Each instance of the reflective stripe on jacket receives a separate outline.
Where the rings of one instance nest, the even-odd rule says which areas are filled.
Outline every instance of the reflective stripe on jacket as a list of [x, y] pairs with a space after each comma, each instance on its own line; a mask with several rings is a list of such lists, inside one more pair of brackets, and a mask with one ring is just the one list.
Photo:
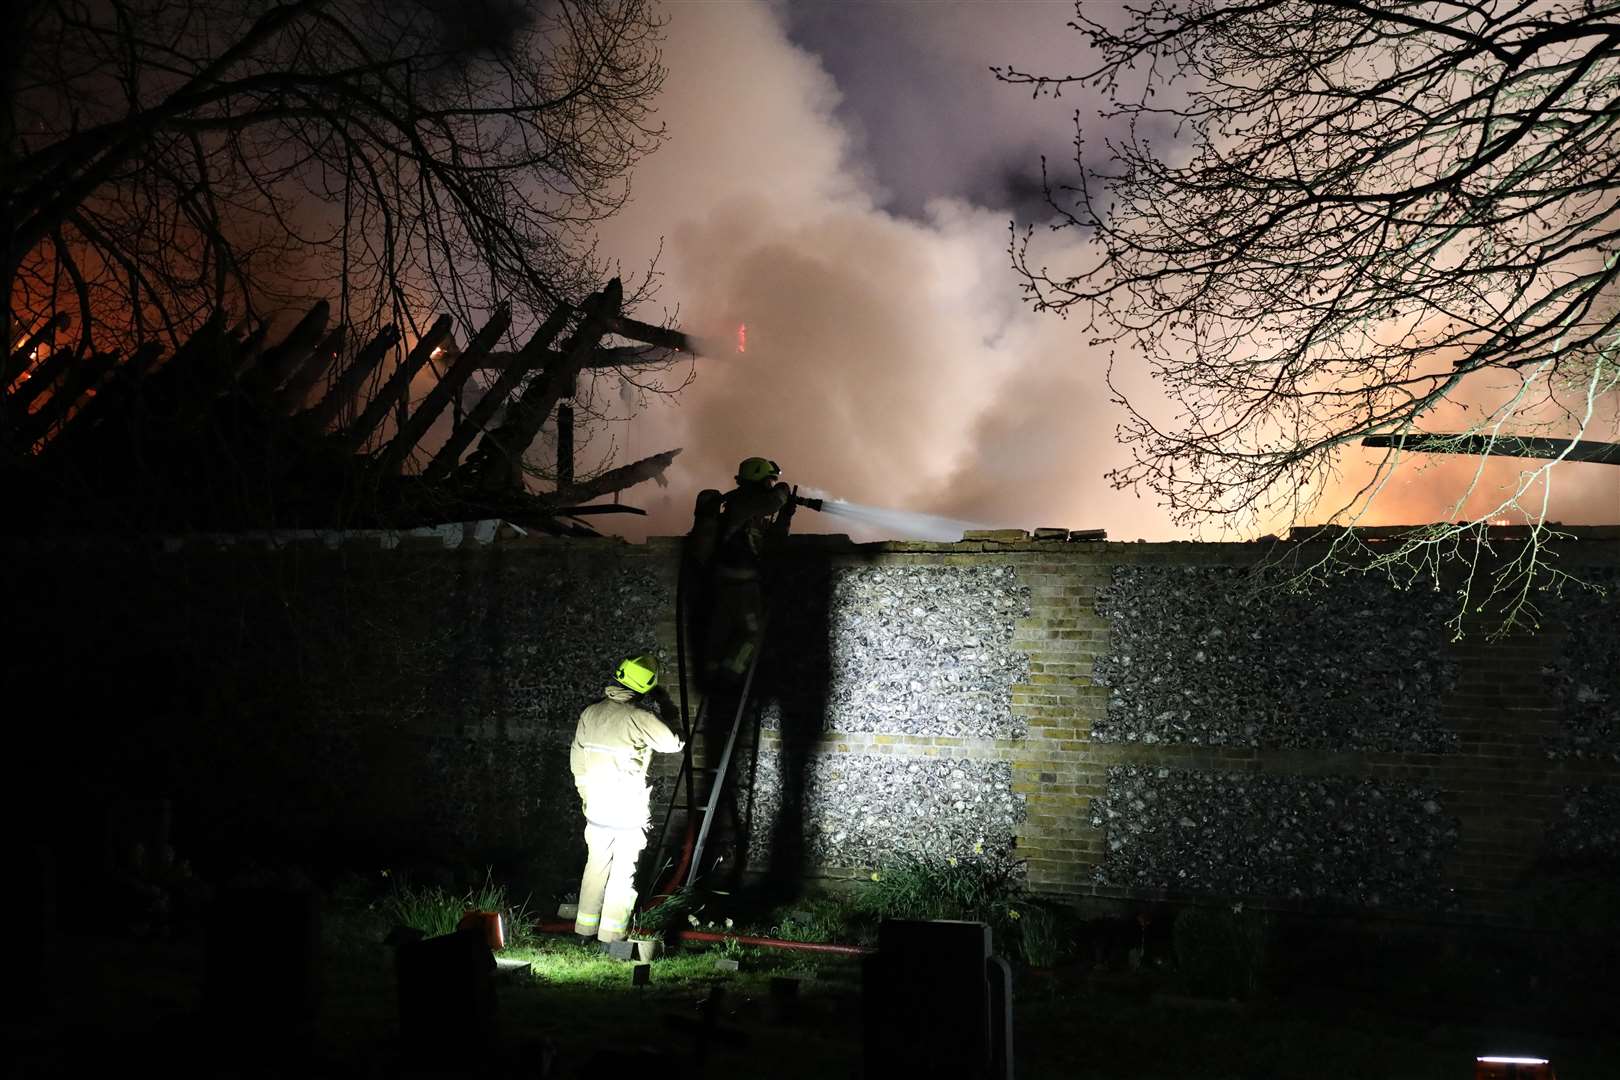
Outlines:
[[654, 752], [680, 752], [683, 741], [652, 713], [631, 703], [636, 695], [621, 686], [609, 686], [604, 690], [605, 699], [586, 708], [581, 715], [570, 750], [570, 766], [590, 823], [609, 828], [644, 828], [649, 821], [649, 792], [645, 779]]

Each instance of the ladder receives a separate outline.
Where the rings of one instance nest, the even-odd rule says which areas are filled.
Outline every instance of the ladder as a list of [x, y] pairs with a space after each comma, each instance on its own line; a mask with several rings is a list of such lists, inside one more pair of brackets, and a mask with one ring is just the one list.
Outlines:
[[[706, 693], [692, 722], [688, 723], [685, 647], [686, 624], [684, 598], [684, 565], [677, 591], [677, 659], [680, 671], [680, 710], [684, 747], [682, 761], [661, 825], [652, 865], [654, 874], [659, 875], [677, 845], [670, 828], [677, 810], [685, 815], [686, 826], [679, 842], [683, 856], [662, 890], [655, 878], [649, 899], [672, 892], [678, 887], [692, 888], [701, 874], [703, 855], [735, 761], [739, 737], [749, 711], [756, 674], [765, 646], [771, 613], [767, 604], [745, 677], [738, 692], [730, 728], [718, 764], [697, 770], [693, 758], [695, 736], [701, 732], [716, 693]], [[708, 794], [699, 806], [697, 775], [699, 771], [710, 777]], [[754, 747], [758, 746], [758, 729], [754, 730]], [[692, 815], [695, 810], [701, 816], [695, 820]]]

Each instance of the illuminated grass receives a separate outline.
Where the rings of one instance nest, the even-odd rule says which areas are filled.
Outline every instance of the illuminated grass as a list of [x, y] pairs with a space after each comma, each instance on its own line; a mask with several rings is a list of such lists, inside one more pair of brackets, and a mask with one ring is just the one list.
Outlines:
[[[844, 962], [789, 954], [745, 946], [702, 948], [687, 946], [659, 957], [652, 966], [653, 987], [666, 990], [704, 988], [719, 979], [741, 988], [764, 987], [772, 976], [787, 975], [804, 979], [836, 978], [834, 968], [847, 968], [853, 981], [855, 965]], [[632, 965], [608, 957], [590, 947], [559, 939], [542, 939], [532, 946], [503, 950], [501, 957], [530, 962], [535, 981], [551, 985], [618, 990], [628, 984]], [[739, 959], [743, 970], [722, 976], [714, 970], [715, 959], [722, 955]]]
[[502, 915], [507, 941], [510, 946], [532, 945], [536, 938], [530, 926], [532, 919], [525, 902], [515, 902], [509, 899], [504, 886], [494, 881], [491, 873], [487, 871], [485, 879], [479, 888], [457, 892], [434, 886], [416, 886], [403, 879], [393, 879], [388, 893], [373, 906], [377, 914], [391, 924], [411, 927], [431, 937], [454, 932], [463, 914], [469, 910], [497, 911]]

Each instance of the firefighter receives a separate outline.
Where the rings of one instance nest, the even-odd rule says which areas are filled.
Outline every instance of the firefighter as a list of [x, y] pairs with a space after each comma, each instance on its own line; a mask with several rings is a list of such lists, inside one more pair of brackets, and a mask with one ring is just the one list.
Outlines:
[[624, 939], [636, 898], [634, 876], [650, 819], [647, 774], [653, 752], [674, 753], [683, 750], [683, 742], [653, 713], [640, 705], [658, 683], [656, 659], [645, 655], [625, 659], [614, 673], [618, 684], [605, 687], [603, 700], [586, 708], [581, 714], [570, 750], [570, 766], [582, 801], [588, 854], [580, 888], [575, 926], [575, 934], [607, 943]]
[[773, 460], [752, 456], [739, 464], [735, 488], [723, 495], [711, 490], [699, 494], [693, 537], [697, 560], [708, 569], [710, 586], [708, 627], [703, 662], [710, 681], [738, 682], [745, 676], [757, 646], [764, 615], [764, 599], [761, 581], [761, 555], [768, 541], [786, 535], [797, 505], [813, 505], [809, 500], [798, 500], [790, 487], [780, 481], [781, 469]]

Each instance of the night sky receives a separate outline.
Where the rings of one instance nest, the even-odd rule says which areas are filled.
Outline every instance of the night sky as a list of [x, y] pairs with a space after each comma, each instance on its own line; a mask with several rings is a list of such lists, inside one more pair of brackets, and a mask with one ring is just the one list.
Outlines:
[[[991, 526], [1105, 528], [1115, 540], [1188, 538], [1148, 496], [1113, 490], [1103, 475], [1128, 459], [1113, 437], [1121, 412], [1107, 400], [1105, 351], [1088, 349], [1082, 325], [1028, 310], [1007, 260], [1009, 222], [1042, 224], [1052, 217], [1039, 188], [1042, 153], [1057, 177], [1072, 176], [1073, 115], [1079, 110], [1093, 148], [1111, 133], [1092, 98], [1038, 99], [993, 79], [991, 64], [1064, 74], [1084, 66], [1084, 40], [1065, 26], [1074, 9], [1066, 0], [991, 3], [668, 3], [667, 82], [658, 111], [671, 136], [635, 173], [633, 203], [602, 230], [603, 247], [633, 276], [662, 244], [658, 299], [640, 309], [646, 319], [668, 315], [703, 344], [695, 381], [675, 401], [656, 401], [632, 423], [611, 425], [580, 452], [582, 470], [615, 451], [620, 462], [676, 446], [684, 448], [663, 489], [645, 483], [622, 496], [650, 514], [622, 530], [630, 535], [684, 533], [698, 488], [728, 486], [739, 458], [760, 453], [781, 462], [786, 480], [849, 500], [941, 514]], [[1415, 465], [1381, 499], [1378, 522], [1445, 519], [1472, 458]], [[1574, 523], [1620, 520], [1620, 488], [1611, 466], [1563, 466], [1550, 517]], [[1085, 238], [1040, 230], [1047, 263], [1061, 267]], [[1115, 381], [1150, 404], [1149, 379], [1122, 354]], [[847, 524], [806, 514], [795, 527], [849, 532]], [[737, 353], [738, 324], [747, 324], [746, 353]], [[1519, 465], [1501, 460], [1491, 470], [1509, 477]]]

